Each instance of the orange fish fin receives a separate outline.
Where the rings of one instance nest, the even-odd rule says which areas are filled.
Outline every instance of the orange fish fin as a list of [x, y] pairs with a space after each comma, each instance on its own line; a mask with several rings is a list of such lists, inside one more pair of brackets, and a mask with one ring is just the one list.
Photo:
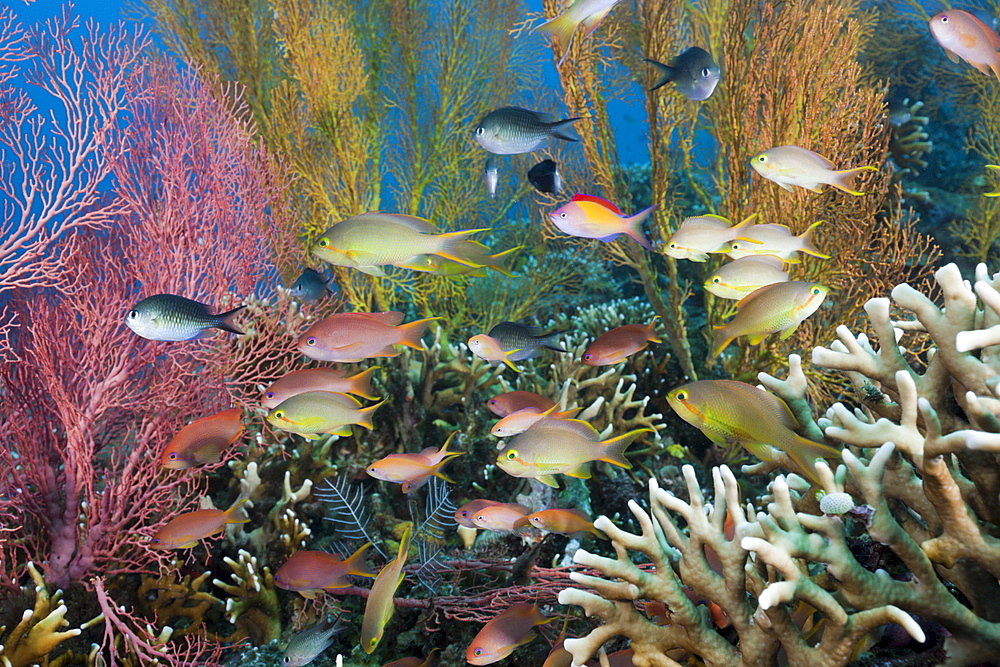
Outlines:
[[367, 542], [346, 560], [342, 563], [347, 567], [346, 574], [367, 577], [374, 577], [375, 575], [364, 560], [364, 557], [368, 549], [372, 546], [372, 542]]
[[440, 317], [432, 317], [408, 323], [399, 327], [400, 338], [396, 343], [404, 346], [423, 351], [425, 349], [422, 344], [421, 339], [429, 323], [442, 318]]
[[633, 466], [624, 455], [625, 451], [637, 438], [646, 433], [651, 433], [655, 430], [648, 428], [641, 428], [629, 432], [617, 437], [601, 442], [604, 447], [603, 455], [600, 460], [628, 469]]
[[300, 595], [307, 599], [312, 600], [316, 599], [319, 589], [307, 589], [305, 590], [299, 590]]
[[576, 193], [571, 200], [573, 202], [589, 202], [600, 206], [610, 211], [618, 216], [624, 216], [624, 214], [616, 205], [609, 201], [596, 196]]
[[1000, 81], [1000, 58], [996, 58], [990, 64], [990, 68], [993, 74], [997, 77], [998, 81]]
[[383, 400], [375, 404], [362, 409], [358, 413], [359, 420], [357, 424], [369, 430], [373, 430], [372, 415], [375, 410], [387, 401]]
[[373, 390], [371, 382], [375, 371], [380, 368], [377, 366], [373, 366], [349, 378], [350, 386], [349, 393], [356, 395], [369, 400], [377, 400], [380, 398], [373, 394]]

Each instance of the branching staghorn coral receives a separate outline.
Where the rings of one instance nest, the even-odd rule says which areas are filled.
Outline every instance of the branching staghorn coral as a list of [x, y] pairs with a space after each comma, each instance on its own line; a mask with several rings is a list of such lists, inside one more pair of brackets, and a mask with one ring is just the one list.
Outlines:
[[[740, 506], [736, 480], [726, 468], [714, 470], [715, 504], [707, 505], [691, 467], [685, 468], [690, 500], [686, 503], [664, 492], [651, 480], [650, 514], [631, 502], [643, 533], [628, 534], [603, 517], [594, 524], [613, 539], [617, 560], [579, 552], [576, 561], [598, 569], [619, 582], [573, 576], [604, 596], [568, 591], [559, 598], [605, 620], [605, 624], [583, 638], [566, 642], [579, 665], [613, 635], [626, 635], [645, 665], [674, 664], [665, 652], [679, 647], [711, 664], [761, 664], [773, 662], [782, 648], [790, 664], [845, 665], [859, 640], [887, 622], [902, 625], [917, 641], [924, 641], [924, 626], [937, 622], [948, 631], [943, 644], [947, 665], [973, 665], [1000, 655], [1000, 539], [995, 528], [1000, 522], [1000, 423], [995, 416], [999, 367], [995, 349], [968, 352], [990, 343], [997, 312], [990, 305], [980, 310], [977, 295], [990, 299], [999, 279], [979, 266], [975, 286], [963, 281], [956, 266], [950, 264], [935, 275], [945, 305], [941, 307], [907, 284], [897, 286], [891, 294], [896, 306], [914, 313], [916, 320], [891, 321], [889, 299], [872, 299], [865, 307], [879, 344], [840, 326], [838, 343], [813, 351], [813, 363], [848, 373], [856, 384], [874, 387], [879, 397], [853, 410], [836, 403], [822, 419], [814, 420], [806, 396], [807, 380], [798, 358], [790, 359], [788, 377], [782, 381], [762, 373], [761, 381], [789, 404], [805, 436], [849, 445], [836, 472], [823, 463], [816, 465], [826, 496], [818, 503], [801, 478], [779, 476], [771, 485], [770, 502], [754, 517]], [[727, 641], [681, 592], [682, 584], [722, 607], [731, 621], [739, 642]], [[907, 330], [934, 341], [925, 369], [912, 365], [900, 343]], [[895, 556], [894, 575], [864, 566], [856, 549], [860, 540]], [[656, 627], [635, 609], [636, 600], [663, 601], [670, 626]], [[803, 607], [824, 620], [821, 635], [808, 634], [798, 625]], [[638, 551], [654, 563], [651, 572], [634, 565], [627, 552]], [[704, 553], [707, 545], [717, 556], [722, 569], [713, 569]], [[723, 525], [728, 515], [734, 526], [734, 539], [727, 540]], [[774, 461], [744, 471], [765, 472], [777, 467]], [[834, 511], [824, 499], [844, 501], [846, 505]]]

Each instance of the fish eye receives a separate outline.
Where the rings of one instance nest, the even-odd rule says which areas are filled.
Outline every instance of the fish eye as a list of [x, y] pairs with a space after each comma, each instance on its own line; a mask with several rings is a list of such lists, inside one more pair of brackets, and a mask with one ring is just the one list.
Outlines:
[[138, 318], [139, 314], [137, 310], [133, 309], [132, 311], [131, 309], [127, 315], [128, 320], [129, 319], [134, 319]]
[[265, 393], [266, 398], [270, 399], [274, 398], [275, 393], [272, 391]]
[[760, 155], [759, 157], [758, 155], [757, 161], [761, 163], [765, 163], [767, 161], [767, 157], [764, 155]]
[[814, 287], [811, 291], [813, 295], [819, 295], [821, 292], [820, 288], [816, 287]]
[[280, 411], [276, 411], [273, 415], [275, 419], [282, 419], [284, 416], [284, 412], [279, 410]]
[[686, 400], [688, 396], [686, 392], [682, 391], [676, 394], [676, 399], [682, 401]]
[[168, 457], [171, 460], [176, 460], [177, 458], [178, 457], [176, 452], [171, 452]]
[[474, 655], [477, 657], [482, 655], [484, 651], [483, 650], [482, 648], [476, 648], [474, 652]]
[[289, 656], [285, 656], [284, 658], [283, 656], [283, 664], [288, 664], [292, 661], [291, 660]]
[[567, 216], [568, 215], [564, 212], [559, 214], [561, 218], [566, 218]]
[[713, 284], [719, 284], [721, 283], [721, 279], [718, 277], [716, 277], [712, 279]]
[[514, 460], [518, 457], [517, 452], [516, 450], [509, 450], [507, 454], [507, 459], [510, 460]]
[[323, 248], [328, 247], [329, 243], [328, 239], [324, 237], [319, 240], [318, 245]]
[[707, 78], [711, 73], [709, 68], [703, 68], [701, 71], [701, 76]]
[[670, 243], [668, 247], [671, 249], [675, 249], [677, 248], [677, 244], [675, 243]]
[[311, 337], [306, 341], [308, 345], [312, 346], [316, 345], [316, 341], [317, 342], [315, 337]]
[[477, 135], [481, 135], [485, 132], [484, 127], [480, 126], [481, 127], [477, 127], [476, 132]]
[[941, 20], [942, 23], [948, 23], [949, 19], [947, 15], [943, 15], [940, 20]]
[[584, 354], [582, 358], [584, 361], [589, 360], [594, 356], [591, 354]]

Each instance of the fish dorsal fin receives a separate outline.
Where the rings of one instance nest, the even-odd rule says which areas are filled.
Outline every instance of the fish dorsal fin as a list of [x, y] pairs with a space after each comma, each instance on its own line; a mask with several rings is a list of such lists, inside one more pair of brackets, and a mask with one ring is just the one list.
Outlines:
[[609, 201], [596, 196], [576, 193], [571, 200], [573, 202], [589, 202], [603, 207], [620, 216], [625, 215], [616, 205]]
[[395, 326], [400, 324], [404, 320], [404, 315], [402, 312], [394, 311], [387, 311], [383, 312], [379, 312], [367, 313], [361, 312], [353, 314], [364, 316], [377, 321], [388, 326]]
[[591, 441], [598, 442], [600, 438], [599, 432], [591, 425], [585, 421], [573, 419], [565, 419], [543, 418], [530, 428], [531, 430], [550, 429], [555, 429], [574, 433], [583, 437]]
[[[766, 285], [755, 290], [738, 301], [736, 304], [737, 311], [741, 309], [754, 297], [763, 297], [774, 285]], [[787, 283], [776, 283], [775, 285], [784, 285]]]
[[983, 31], [990, 45], [990, 48], [994, 50], [1000, 49], [1000, 38], [994, 30], [990, 28], [978, 18], [969, 12], [968, 15]]
[[420, 217], [396, 213], [372, 212], [368, 212], [353, 217], [356, 219], [364, 220], [386, 224], [395, 224], [403, 226], [420, 233], [429, 234], [435, 234], [437, 230], [435, 226], [429, 221]]
[[699, 227], [707, 225], [712, 227], [725, 228], [731, 227], [731, 223], [729, 219], [715, 214], [706, 214], [706, 215], [690, 217], [683, 220], [678, 229], [689, 227]]

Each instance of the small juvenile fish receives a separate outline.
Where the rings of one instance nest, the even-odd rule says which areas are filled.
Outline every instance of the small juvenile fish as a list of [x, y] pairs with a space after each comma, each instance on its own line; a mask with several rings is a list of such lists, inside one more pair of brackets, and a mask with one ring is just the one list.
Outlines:
[[351, 377], [344, 377], [345, 371], [329, 368], [318, 368], [293, 371], [281, 377], [265, 389], [260, 401], [263, 407], [271, 409], [292, 396], [310, 391], [323, 391], [353, 395], [370, 400], [378, 400], [378, 396], [374, 396], [371, 381], [377, 366], [373, 366]]
[[532, 152], [542, 147], [549, 138], [556, 138], [568, 141], [577, 141], [577, 139], [565, 133], [571, 123], [578, 121], [578, 117], [555, 121], [551, 115], [516, 107], [503, 107], [487, 114], [478, 124], [474, 133], [474, 138], [486, 151], [496, 154], [516, 154]]
[[563, 54], [559, 62], [560, 67], [569, 52], [573, 36], [578, 25], [583, 25], [587, 36], [591, 35], [619, 0], [573, 0], [560, 15], [540, 25], [534, 29], [549, 33], [553, 36], [554, 40], [563, 50]]
[[498, 170], [494, 158], [491, 154], [487, 159], [484, 169], [484, 180], [489, 197], [494, 199], [496, 196], [496, 190], [498, 182]]
[[562, 188], [562, 181], [557, 164], [554, 160], [546, 159], [532, 166], [527, 173], [527, 178], [532, 185], [540, 192], [554, 194], [561, 192]]
[[202, 540], [222, 531], [227, 524], [247, 523], [250, 519], [243, 513], [236, 513], [246, 498], [237, 501], [228, 510], [204, 509], [180, 514], [158, 530], [153, 536], [150, 548], [158, 550], [185, 548], [193, 548]]
[[737, 305], [738, 311], [735, 317], [727, 323], [715, 327], [713, 333], [714, 342], [710, 358], [717, 357], [736, 337], [747, 336], [750, 345], [757, 345], [772, 333], [781, 332], [780, 341], [788, 338], [800, 324], [819, 308], [829, 291], [828, 287], [820, 284], [801, 281], [790, 281], [765, 286], [744, 297]]
[[536, 626], [551, 621], [541, 613], [536, 604], [530, 603], [519, 603], [513, 605], [486, 623], [469, 645], [466, 651], [467, 663], [474, 665], [488, 665], [499, 661], [507, 657], [517, 648], [533, 640], [538, 635], [532, 630]]
[[668, 66], [655, 60], [645, 59], [645, 62], [652, 64], [659, 72], [660, 78], [654, 86], [648, 90], [653, 91], [673, 80], [676, 90], [692, 101], [701, 101], [706, 100], [711, 96], [720, 80], [720, 69], [708, 52], [699, 47], [691, 47], [672, 60], [672, 64]]
[[560, 474], [585, 479], [590, 479], [589, 462], [602, 461], [625, 468], [632, 468], [631, 463], [624, 457], [624, 452], [631, 443], [643, 434], [653, 430], [648, 428], [637, 429], [601, 442], [598, 432], [588, 423], [578, 420], [545, 419], [538, 422], [524, 432], [514, 437], [502, 449], [497, 458], [497, 465], [511, 476], [534, 479], [553, 487], [559, 487], [553, 475]]
[[487, 269], [491, 269], [508, 276], [514, 275], [506, 265], [512, 254], [524, 248], [524, 246], [519, 246], [494, 254], [489, 254], [490, 248], [476, 241], [468, 240], [459, 245], [459, 253], [467, 260], [468, 264], [463, 264], [433, 255], [425, 255], [422, 260], [428, 267], [429, 272], [435, 275], [451, 276], [464, 275], [479, 277], [487, 276]]
[[941, 45], [952, 62], [958, 62], [962, 58], [981, 72], [988, 75], [992, 72], [1000, 81], [1000, 55], [997, 51], [1000, 47], [1000, 36], [976, 17], [966, 11], [951, 9], [935, 15], [929, 22], [930, 31], [937, 42]]
[[721, 446], [741, 445], [754, 456], [766, 461], [772, 460], [772, 446], [788, 454], [814, 482], [817, 478], [812, 468], [815, 460], [822, 458], [840, 458], [841, 452], [827, 445], [807, 440], [793, 431], [800, 425], [785, 403], [780, 398], [746, 383], [730, 380], [705, 380], [686, 384], [671, 391], [667, 398], [670, 405], [680, 417], [700, 430], [712, 441]]
[[496, 423], [491, 430], [491, 434], [498, 437], [509, 437], [525, 431], [532, 425], [543, 418], [568, 419], [573, 419], [580, 410], [574, 409], [562, 412], [555, 412], [556, 405], [545, 412], [534, 407], [527, 407], [509, 414]]
[[234, 408], [195, 421], [181, 429], [170, 441], [161, 456], [161, 463], [165, 468], [179, 470], [211, 463], [219, 463], [221, 452], [237, 440], [244, 430], [242, 422], [242, 410]]
[[394, 311], [374, 313], [336, 313], [313, 325], [299, 338], [298, 350], [310, 358], [322, 361], [353, 363], [368, 358], [399, 356], [400, 352], [395, 346], [400, 345], [420, 350], [424, 349], [420, 339], [430, 322], [441, 318], [428, 318], [400, 325], [404, 314]]
[[734, 227], [727, 218], [715, 215], [708, 215], [688, 218], [683, 221], [678, 229], [668, 240], [664, 254], [675, 259], [686, 259], [697, 262], [706, 262], [710, 253], [717, 250], [737, 238], [745, 236], [755, 223], [757, 214], [753, 214]]
[[348, 218], [328, 228], [311, 248], [312, 253], [332, 265], [354, 268], [364, 273], [379, 277], [387, 275], [382, 267], [393, 266], [427, 272], [426, 262], [421, 261], [424, 255], [436, 255], [459, 263], [473, 265], [461, 255], [460, 247], [463, 241], [486, 229], [474, 229], [438, 234], [430, 222], [418, 217], [401, 214], [370, 212]]
[[411, 528], [407, 527], [401, 540], [397, 557], [383, 567], [376, 577], [367, 600], [362, 624], [361, 647], [369, 655], [375, 650], [383, 635], [385, 627], [391, 619], [395, 610], [394, 595], [406, 576], [403, 571], [410, 546]]
[[320, 434], [352, 435], [351, 425], [359, 425], [369, 430], [373, 430], [372, 413], [386, 401], [363, 408], [358, 400], [345, 394], [323, 391], [308, 391], [290, 397], [268, 412], [266, 419], [274, 427], [284, 431], [297, 434], [309, 440], [319, 439]]
[[336, 635], [349, 627], [338, 618], [331, 622], [325, 619], [315, 625], [299, 633], [291, 639], [284, 652], [281, 665], [285, 667], [302, 667], [309, 664], [333, 643]]
[[649, 342], [659, 343], [663, 342], [656, 336], [654, 328], [657, 316], [647, 325], [632, 324], [613, 329], [597, 337], [586, 349], [581, 359], [582, 364], [593, 366], [600, 366], [617, 364], [623, 361], [628, 357], [646, 348]]
[[318, 272], [311, 268], [305, 268], [302, 273], [293, 284], [289, 291], [292, 297], [308, 302], [315, 302], [327, 295], [337, 291], [333, 276], [328, 279]]
[[463, 452], [451, 452], [447, 449], [455, 434], [453, 431], [439, 451], [432, 447], [420, 453], [408, 453], [391, 454], [373, 463], [366, 468], [367, 474], [379, 480], [403, 484], [402, 493], [407, 494], [419, 488], [433, 475], [453, 484], [456, 483], [446, 476], [441, 470], [450, 460], [463, 454]]
[[210, 329], [216, 328], [240, 335], [245, 334], [233, 324], [234, 317], [247, 306], [240, 306], [224, 313], [211, 314], [207, 306], [196, 301], [179, 296], [167, 294], [159, 294], [141, 299], [125, 316], [125, 324], [138, 335], [149, 340], [164, 341], [182, 341], [202, 338], [212, 335]]
[[784, 270], [785, 262], [779, 257], [772, 255], [749, 255], [723, 265], [704, 282], [704, 289], [721, 298], [740, 300], [761, 287], [771, 284], [788, 281], [788, 272]]
[[513, 503], [493, 503], [479, 508], [471, 517], [472, 524], [476, 527], [501, 533], [517, 532], [521, 529], [530, 525], [527, 519], [532, 510], [522, 505]]
[[497, 366], [501, 363], [505, 364], [516, 372], [523, 372], [512, 363], [512, 355], [521, 350], [512, 350], [506, 353], [502, 348], [500, 342], [490, 336], [483, 334], [472, 336], [467, 342], [469, 349], [477, 356], [489, 362], [491, 366]]
[[471, 518], [481, 509], [488, 506], [502, 504], [496, 501], [481, 499], [475, 499], [460, 507], [454, 514], [454, 518], [457, 524], [469, 528], [476, 527]]
[[275, 586], [282, 589], [297, 592], [307, 599], [313, 599], [322, 591], [349, 587], [353, 584], [345, 577], [349, 575], [368, 577], [375, 576], [363, 558], [371, 545], [369, 541], [344, 561], [339, 555], [321, 551], [300, 550], [293, 553], [274, 575]]
[[818, 193], [822, 191], [822, 185], [827, 184], [851, 195], [864, 194], [854, 189], [853, 179], [859, 172], [867, 170], [879, 170], [874, 166], [866, 166], [843, 170], [835, 170], [834, 164], [826, 158], [812, 151], [793, 145], [773, 147], [756, 155], [750, 161], [751, 165], [761, 176], [778, 184], [788, 191], [793, 191], [793, 186], [798, 186]]
[[512, 391], [496, 395], [487, 401], [487, 408], [498, 417], [504, 417], [511, 413], [527, 407], [535, 407], [543, 411], [548, 410], [557, 404], [552, 400], [533, 392], [525, 391]]
[[494, 326], [487, 335], [497, 340], [503, 352], [510, 352], [509, 358], [513, 361], [521, 361], [539, 356], [542, 348], [564, 353], [569, 352], [556, 344], [558, 337], [566, 333], [565, 329], [544, 334], [538, 334], [540, 330], [536, 327], [525, 326], [515, 322], [501, 322]]
[[740, 238], [733, 241], [725, 248], [714, 252], [727, 252], [733, 260], [754, 255], [774, 255], [789, 263], [796, 263], [800, 262], [796, 253], [800, 252], [827, 260], [830, 256], [819, 251], [813, 242], [812, 237], [815, 230], [823, 221], [817, 221], [799, 236], [795, 236], [786, 225], [770, 223], [756, 225], [742, 234]]
[[594, 527], [593, 523], [587, 515], [578, 509], [548, 509], [531, 514], [527, 517], [529, 522], [536, 527], [547, 532], [581, 537], [585, 533], [590, 533], [601, 539], [607, 539], [606, 535]]
[[611, 242], [623, 234], [629, 236], [649, 251], [654, 250], [641, 231], [641, 224], [650, 215], [657, 205], [655, 204], [632, 216], [626, 216], [615, 204], [596, 196], [580, 194], [575, 194], [571, 201], [548, 215], [554, 224], [560, 231], [572, 236], [596, 239], [606, 242]]

